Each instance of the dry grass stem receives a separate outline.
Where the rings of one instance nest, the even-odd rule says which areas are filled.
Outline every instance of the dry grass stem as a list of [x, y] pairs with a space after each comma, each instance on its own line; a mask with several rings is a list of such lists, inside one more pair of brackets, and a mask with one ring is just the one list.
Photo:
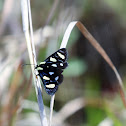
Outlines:
[[[22, 3], [22, 14], [23, 24], [23, 28], [25, 35], [27, 46], [29, 56], [30, 62], [31, 64], [35, 64], [33, 65], [35, 66], [31, 65], [32, 73], [34, 81], [34, 82], [36, 93], [37, 98], [38, 102], [40, 115], [41, 121], [41, 125], [47, 126], [48, 125], [46, 116], [45, 112], [44, 107], [42, 96], [42, 92], [40, 91], [42, 91], [41, 87], [40, 78], [36, 76], [38, 74], [35, 72], [38, 72], [34, 70], [34, 67], [37, 65], [36, 56], [34, 44], [33, 34], [32, 21], [31, 15], [30, 2], [29, 0], [25, 1], [27, 0], [23, 0], [21, 1]], [[32, 34], [29, 34], [29, 23], [30, 25], [30, 33]]]

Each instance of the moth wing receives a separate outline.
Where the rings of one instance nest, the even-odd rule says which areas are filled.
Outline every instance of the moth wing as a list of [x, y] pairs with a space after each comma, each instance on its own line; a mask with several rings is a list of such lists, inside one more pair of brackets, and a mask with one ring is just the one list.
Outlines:
[[54, 63], [61, 62], [65, 62], [68, 58], [68, 53], [66, 49], [67, 48], [62, 48], [60, 49], [48, 57], [45, 61], [46, 62]]
[[[46, 72], [41, 72], [40, 75], [41, 78], [45, 89], [48, 94], [51, 95], [55, 94], [55, 93], [58, 89], [58, 85], [62, 83], [63, 81], [63, 75], [62, 74], [63, 70], [58, 68], [50, 68], [50, 71], [45, 73]], [[53, 73], [55, 74], [52, 74]]]
[[63, 69], [65, 69], [68, 65], [67, 61], [68, 55], [67, 50], [65, 48], [61, 48], [63, 49], [60, 49], [48, 57], [45, 61], [40, 63], [37, 67], [39, 68], [38, 73], [39, 71], [39, 77], [40, 75], [41, 79], [43, 82], [44, 87], [46, 91], [49, 95], [51, 95], [55, 94], [55, 93], [58, 89], [58, 85], [62, 83], [63, 79], [63, 74], [62, 76]]
[[42, 72], [38, 74], [40, 75], [40, 76], [44, 86], [45, 90], [47, 93], [47, 94], [51, 95], [56, 94], [54, 93], [58, 90], [58, 86], [57, 81], [54, 81], [56, 80], [52, 78], [52, 75], [51, 77], [47, 71], [47, 73], [43, 72]]

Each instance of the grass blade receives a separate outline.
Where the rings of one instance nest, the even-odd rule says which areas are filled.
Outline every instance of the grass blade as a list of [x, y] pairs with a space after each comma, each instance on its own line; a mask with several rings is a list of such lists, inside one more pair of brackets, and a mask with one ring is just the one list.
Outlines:
[[[48, 126], [47, 120], [45, 112], [44, 107], [42, 96], [42, 92], [41, 87], [40, 78], [38, 77], [36, 77], [37, 73], [36, 74], [35, 76], [35, 73], [36, 72], [38, 72], [36, 71], [34, 71], [34, 67], [37, 65], [36, 56], [34, 44], [33, 33], [32, 23], [31, 14], [30, 4], [29, 0], [21, 0], [22, 15], [23, 29], [25, 35], [27, 46], [29, 56], [30, 60], [30, 63], [35, 65], [31, 65], [32, 73], [33, 76], [35, 89], [38, 102], [40, 115], [41, 121], [41, 125], [44, 126]], [[30, 25], [30, 33], [32, 34], [29, 34], [29, 23]]]
[[93, 36], [92, 36], [81, 22], [77, 22], [76, 26], [78, 27], [78, 28], [82, 33], [89, 41], [92, 45], [99, 53], [105, 60], [107, 62], [114, 72], [116, 76], [119, 83], [118, 87], [119, 86], [120, 95], [121, 97], [125, 107], [126, 107], [126, 103], [124, 91], [124, 88], [122, 80], [117, 70], [109, 57], [104, 50]]
[[119, 86], [118, 84], [120, 95], [121, 97], [125, 107], [126, 107], [126, 103], [124, 89], [123, 83], [121, 78], [117, 70], [109, 57], [104, 50], [97, 41], [88, 31], [83, 24], [79, 21], [74, 21], [70, 23], [67, 28], [62, 41], [60, 49], [61, 48], [65, 48], [67, 44], [69, 38], [72, 30], [73, 30], [74, 26], [76, 25], [81, 32], [87, 39], [91, 44], [99, 53], [105, 60], [107, 62], [114, 72], [116, 76], [119, 83]]

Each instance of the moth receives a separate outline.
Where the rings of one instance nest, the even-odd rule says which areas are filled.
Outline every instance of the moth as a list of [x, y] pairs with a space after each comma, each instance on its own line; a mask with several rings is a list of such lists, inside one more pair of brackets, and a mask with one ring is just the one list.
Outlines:
[[40, 77], [43, 83], [45, 90], [48, 93], [46, 94], [53, 95], [54, 95], [57, 90], [58, 90], [58, 86], [63, 82], [63, 77], [62, 73], [63, 71], [68, 65], [67, 58], [68, 60], [68, 53], [66, 49], [67, 48], [62, 48], [60, 49], [51, 55], [46, 59], [45, 58], [44, 62], [39, 62], [41, 63], [34, 68], [38, 71], [38, 74]]

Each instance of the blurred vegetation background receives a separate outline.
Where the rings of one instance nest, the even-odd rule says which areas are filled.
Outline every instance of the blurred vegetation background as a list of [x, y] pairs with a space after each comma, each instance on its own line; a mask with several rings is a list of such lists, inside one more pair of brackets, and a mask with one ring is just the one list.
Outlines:
[[[117, 89], [117, 80], [115, 74], [104, 60], [88, 42], [82, 35], [77, 28], [73, 29], [67, 48], [69, 53], [69, 67], [64, 72], [64, 80], [56, 94], [53, 119], [53, 125], [56, 126], [125, 126], [126, 122], [126, 111]], [[68, 25], [72, 21], [77, 20], [81, 21], [90, 32], [98, 41], [108, 54], [118, 70], [122, 78], [125, 86], [126, 80], [126, 34], [126, 1], [124, 0], [61, 0], [31, 0], [31, 4], [33, 24], [35, 43], [38, 63], [44, 60], [48, 56], [54, 52], [59, 48], [63, 35]], [[34, 87], [32, 83], [32, 79], [30, 66], [23, 66], [21, 65], [29, 63], [28, 53], [22, 27], [21, 13], [20, 6], [20, 1], [12, 0], [0, 0], [0, 126], [40, 126], [40, 122], [38, 106]], [[43, 98], [47, 115], [49, 118], [49, 110], [50, 98], [43, 89]]]

